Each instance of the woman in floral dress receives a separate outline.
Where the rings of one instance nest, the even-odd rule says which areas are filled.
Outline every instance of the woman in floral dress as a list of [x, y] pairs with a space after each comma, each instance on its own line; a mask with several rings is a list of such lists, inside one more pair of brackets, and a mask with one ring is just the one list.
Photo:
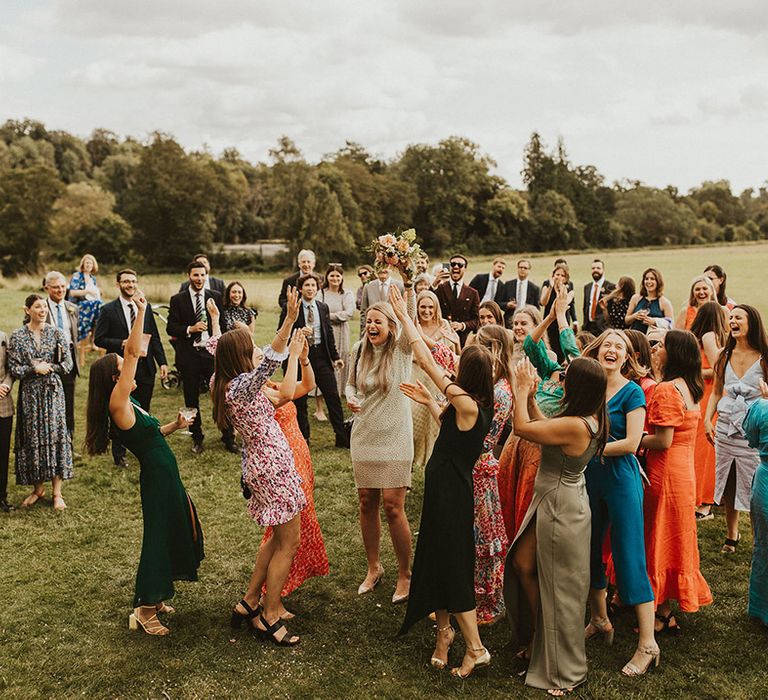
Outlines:
[[98, 263], [93, 255], [87, 254], [82, 257], [77, 271], [73, 274], [69, 284], [69, 297], [78, 307], [78, 340], [80, 355], [80, 366], [84, 365], [85, 352], [88, 345], [93, 349], [93, 340], [92, 335], [102, 304], [101, 291], [97, 284], [96, 274], [98, 270]]
[[256, 314], [254, 310], [246, 306], [247, 298], [246, 292], [244, 286], [236, 280], [228, 284], [224, 292], [223, 309], [221, 316], [221, 330], [224, 332], [235, 329], [238, 323], [244, 324], [248, 329], [252, 331]]
[[44, 323], [48, 309], [45, 299], [33, 293], [25, 301], [25, 311], [30, 321], [12, 333], [9, 342], [7, 362], [10, 374], [19, 381], [15, 445], [16, 479], [18, 485], [33, 485], [33, 491], [22, 503], [23, 507], [31, 506], [44, 496], [44, 481], [52, 481], [53, 505], [56, 510], [64, 510], [66, 506], [61, 494], [62, 482], [73, 477], [73, 458], [71, 440], [66, 424], [64, 391], [61, 376], [71, 371], [73, 360], [63, 333], [54, 326]]
[[[253, 627], [259, 636], [281, 646], [293, 646], [299, 643], [299, 637], [290, 635], [280, 616], [282, 605], [280, 596], [294, 556], [300, 542], [300, 512], [307, 504], [291, 448], [275, 417], [274, 407], [262, 390], [271, 375], [288, 355], [286, 351], [292, 327], [298, 316], [300, 305], [297, 291], [289, 287], [287, 298], [286, 316], [271, 345], [266, 347], [260, 363], [255, 367], [253, 342], [249, 332], [243, 329], [237, 329], [209, 339], [209, 349], [215, 353], [215, 374], [212, 380], [213, 416], [220, 427], [231, 427], [239, 432], [243, 440], [242, 463], [242, 478], [250, 515], [260, 526], [273, 526], [273, 537], [259, 549], [247, 591], [232, 613], [232, 626], [239, 626], [244, 620]], [[303, 348], [303, 339], [295, 332], [289, 354], [300, 355]], [[285, 382], [296, 382], [296, 363], [292, 363], [286, 373]], [[265, 584], [264, 607], [259, 605], [262, 588]], [[212, 311], [213, 302], [209, 301], [208, 310]]]

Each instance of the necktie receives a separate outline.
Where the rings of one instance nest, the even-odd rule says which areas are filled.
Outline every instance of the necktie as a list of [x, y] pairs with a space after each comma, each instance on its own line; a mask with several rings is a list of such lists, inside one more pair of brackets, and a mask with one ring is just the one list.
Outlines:
[[133, 303], [128, 303], [129, 310], [130, 322], [130, 326], [129, 331], [131, 327], [132, 328], [136, 320], [136, 314], [135, 309]]
[[385, 282], [380, 282], [380, 296], [381, 300], [386, 300], [387, 296], [386, 298], [385, 292], [386, 286]]
[[315, 345], [314, 324], [314, 305], [308, 305], [306, 318], [307, 324], [312, 330], [312, 334], [308, 340], [309, 345]]
[[591, 303], [590, 308], [590, 322], [595, 320], [599, 290], [598, 285], [593, 283], [593, 290]]
[[454, 295], [457, 300], [459, 297], [459, 286], [457, 282], [454, 282], [453, 287], [454, 285]]
[[60, 302], [57, 306], [57, 314], [56, 325], [63, 333], [64, 329], [64, 324], [62, 310]]
[[196, 295], [195, 310], [197, 321], [205, 321], [205, 319], [202, 302], [201, 293], [197, 291]]

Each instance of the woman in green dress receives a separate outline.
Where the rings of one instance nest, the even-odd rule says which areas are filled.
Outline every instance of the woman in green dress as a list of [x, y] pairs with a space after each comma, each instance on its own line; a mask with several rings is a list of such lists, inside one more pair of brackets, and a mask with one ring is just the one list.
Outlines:
[[111, 426], [122, 442], [138, 459], [141, 467], [140, 486], [144, 526], [142, 550], [136, 578], [134, 610], [129, 619], [130, 629], [142, 628], [149, 635], [166, 635], [170, 631], [158, 620], [157, 613], [174, 612], [164, 601], [174, 596], [173, 582], [177, 580], [196, 581], [198, 565], [204, 556], [203, 536], [194, 506], [181, 481], [175, 457], [164, 438], [171, 433], [188, 426], [189, 422], [180, 414], [174, 422], [161, 426], [158, 420], [144, 411], [130, 395], [136, 386], [134, 379], [141, 348], [141, 340], [147, 301], [137, 292], [133, 300], [139, 310], [124, 349], [125, 358], [111, 352], [93, 363], [90, 372], [87, 412], [86, 448], [89, 454], [101, 454], [107, 450]]

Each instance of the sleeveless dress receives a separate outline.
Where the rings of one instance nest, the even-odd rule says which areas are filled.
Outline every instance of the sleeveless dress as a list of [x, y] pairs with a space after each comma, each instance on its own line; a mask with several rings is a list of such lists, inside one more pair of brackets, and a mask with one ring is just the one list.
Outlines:
[[[591, 541], [591, 586], [596, 589], [607, 588], [603, 542], [608, 531], [610, 535], [610, 545], [619, 593], [623, 603], [630, 606], [652, 601], [653, 594], [646, 568], [643, 517], [643, 488], [638, 461], [633, 453], [614, 457], [591, 458], [585, 473], [592, 518]], [[630, 380], [607, 403], [610, 429], [609, 442], [626, 438], [626, 415], [634, 410], [645, 407], [645, 397], [639, 385]]]
[[399, 634], [404, 634], [417, 622], [437, 610], [447, 610], [452, 613], [471, 611], [475, 608], [474, 568], [475, 552], [473, 530], [474, 518], [472, 473], [474, 465], [481, 453], [491, 420], [491, 409], [480, 408], [475, 424], [469, 431], [458, 430], [455, 408], [451, 405], [445, 411], [434, 449], [425, 469], [424, 498], [418, 537], [414, 559], [407, 611]]
[[[654, 318], [664, 318], [664, 314], [661, 308], [660, 302], [658, 298], [649, 301], [647, 297], [641, 297], [637, 303], [634, 310], [635, 313], [645, 310], [648, 310], [648, 316]], [[630, 328], [647, 334], [649, 326], [639, 320], [634, 320]]]
[[175, 456], [160, 431], [159, 421], [142, 409], [136, 400], [131, 398], [136, 421], [128, 431], [115, 428], [121, 442], [140, 462], [140, 487], [143, 521], [143, 538], [141, 556], [136, 577], [134, 607], [157, 604], [174, 596], [173, 582], [178, 580], [197, 581], [197, 568], [204, 557], [203, 535], [194, 505], [181, 481]]
[[759, 450], [761, 461], [756, 471], [752, 489], [750, 512], [754, 535], [754, 539], [749, 591], [748, 615], [768, 625], [768, 400], [760, 399], [752, 404], [743, 425], [750, 447]]
[[[275, 418], [283, 432], [293, 453], [296, 470], [302, 480], [301, 485], [308, 505], [300, 512], [300, 545], [294, 556], [289, 573], [280, 596], [286, 597], [308, 579], [315, 576], [326, 576], [329, 572], [329, 563], [314, 505], [313, 491], [314, 487], [314, 473], [308, 446], [300, 431], [296, 417], [296, 408], [294, 402], [289, 402], [276, 409]], [[273, 527], [268, 527], [263, 535], [262, 546], [273, 534]]]
[[[533, 634], [530, 608], [510, 560], [506, 565], [504, 594], [508, 617], [512, 629], [514, 646], [526, 646], [533, 635], [531, 657], [526, 676], [525, 685], [545, 689], [574, 687], [586, 681], [587, 667], [584, 632], [584, 621], [590, 578], [590, 544], [591, 514], [585, 487], [584, 469], [597, 450], [597, 441], [593, 438], [585, 451], [577, 457], [565, 455], [559, 446], [542, 446], [541, 464], [536, 477], [534, 497], [519, 530], [516, 541], [535, 517], [537, 574], [540, 597], [540, 604]], [[583, 419], [593, 436], [596, 427], [592, 421]], [[514, 547], [514, 541], [509, 549], [510, 557]]]
[[647, 474], [650, 482], [644, 493], [644, 524], [647, 568], [657, 605], [668, 600], [677, 600], [682, 611], [695, 612], [703, 605], [712, 604], [713, 598], [710, 589], [701, 573], [695, 512], [696, 486], [694, 455], [696, 432], [700, 418], [699, 409], [687, 410], [682, 396], [672, 382], [661, 382], [656, 388], [648, 407], [648, 421], [651, 427], [674, 427], [673, 440], [669, 448], [662, 450], [648, 449], [647, 454]]
[[750, 405], [760, 397], [759, 380], [764, 376], [759, 358], [744, 374], [741, 378], [737, 377], [729, 360], [725, 368], [723, 392], [717, 407], [718, 418], [715, 431], [716, 475], [715, 502], [721, 504], [727, 480], [733, 465], [735, 465], [735, 509], [739, 511], [748, 511], [751, 497], [751, 484], [760, 460], [758, 451], [750, 447], [744, 434], [743, 422]]
[[[703, 378], [704, 386], [704, 394], [700, 403], [701, 411], [697, 429], [694, 460], [696, 475], [696, 506], [714, 503], [715, 481], [715, 448], [707, 439], [704, 427], [704, 418], [706, 414], [707, 405], [713, 389], [713, 377]], [[709, 361], [702, 347], [701, 354], [702, 370], [712, 369]], [[712, 420], [716, 420], [716, 414]]]

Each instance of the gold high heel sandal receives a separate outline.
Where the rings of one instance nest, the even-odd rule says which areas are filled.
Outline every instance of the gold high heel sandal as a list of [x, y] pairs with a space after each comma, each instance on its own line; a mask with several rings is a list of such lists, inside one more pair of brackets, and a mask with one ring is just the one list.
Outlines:
[[154, 611], [152, 616], [146, 620], [142, 620], [139, 615], [140, 608], [135, 608], [129, 617], [129, 629], [136, 632], [140, 627], [146, 633], [153, 636], [165, 636], [171, 631], [158, 620], [156, 606], [147, 606]]
[[491, 656], [489, 652], [484, 646], [477, 649], [468, 647], [468, 650], [474, 652], [483, 652], [480, 656], [475, 658], [475, 662], [472, 668], [465, 674], [461, 674], [461, 667], [456, 667], [451, 669], [451, 675], [463, 680], [469, 677], [476, 670], [489, 666], [491, 662]]
[[656, 647], [648, 647], [644, 648], [638, 647], [637, 651], [649, 657], [647, 662], [643, 668], [638, 667], [630, 661], [623, 668], [621, 672], [624, 676], [632, 677], [642, 675], [644, 675], [651, 667], [658, 668], [660, 663], [660, 650], [658, 646]]
[[614, 640], [614, 627], [608, 618], [591, 618], [590, 621], [585, 629], [585, 640], [590, 639], [598, 634], [602, 636], [607, 645], [612, 645]]
[[[450, 640], [447, 646], [446, 655], [446, 659], [447, 659], [448, 653], [455, 637], [455, 631], [449, 623], [446, 627], [438, 627], [437, 631], [439, 635], [444, 632], [450, 632]], [[445, 661], [433, 655], [430, 660], [431, 666], [439, 670], [444, 669], [447, 665], [447, 660]]]

